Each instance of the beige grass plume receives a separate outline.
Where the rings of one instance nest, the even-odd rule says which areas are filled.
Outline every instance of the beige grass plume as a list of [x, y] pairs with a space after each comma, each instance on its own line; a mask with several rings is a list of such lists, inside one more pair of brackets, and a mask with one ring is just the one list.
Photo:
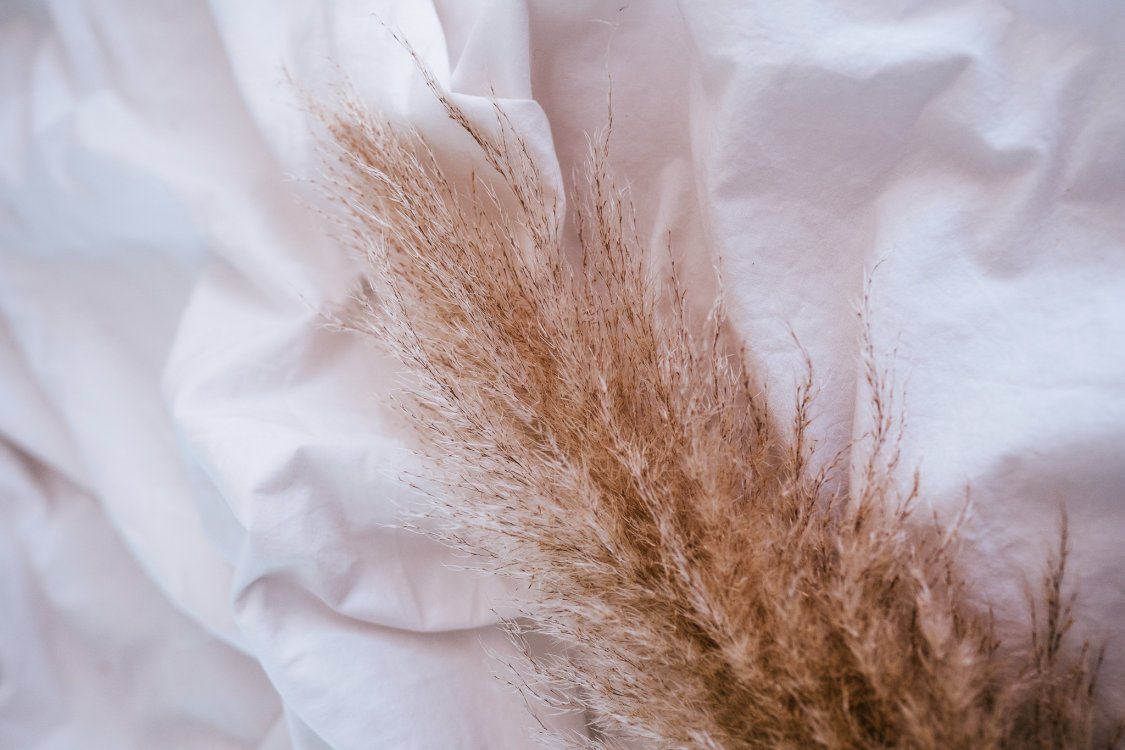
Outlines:
[[557, 640], [566, 657], [540, 658], [527, 688], [551, 702], [559, 685], [591, 716], [591, 738], [553, 737], [553, 743], [610, 748], [625, 740], [650, 748], [1086, 748], [1093, 744], [1095, 659], [1083, 651], [1069, 659], [1064, 637], [1071, 621], [1062, 583], [1064, 549], [1050, 569], [1044, 613], [1028, 643], [997, 649], [988, 613], [973, 601], [957, 568], [955, 532], [909, 517], [917, 490], [901, 493], [895, 488], [896, 432], [890, 393], [868, 343], [865, 355], [874, 417], [871, 433], [851, 461], [860, 478], [849, 496], [834, 495], [806, 457], [812, 376], [799, 391], [795, 414], [773, 414], [740, 346], [732, 340], [720, 301], [706, 316], [693, 315], [674, 268], [663, 281], [651, 281], [626, 195], [609, 175], [608, 131], [593, 144], [578, 206], [582, 258], [571, 263], [563, 247], [561, 209], [502, 107], [489, 127], [473, 122], [425, 73], [432, 90], [477, 154], [482, 171], [463, 181], [448, 176], [423, 137], [387, 124], [353, 103], [324, 116], [337, 159], [332, 172], [352, 244], [367, 258], [366, 286], [344, 323], [387, 348], [412, 374], [405, 403], [435, 475], [424, 482], [446, 523], [445, 539], [479, 556], [493, 571], [529, 581], [535, 594], [533, 628]]

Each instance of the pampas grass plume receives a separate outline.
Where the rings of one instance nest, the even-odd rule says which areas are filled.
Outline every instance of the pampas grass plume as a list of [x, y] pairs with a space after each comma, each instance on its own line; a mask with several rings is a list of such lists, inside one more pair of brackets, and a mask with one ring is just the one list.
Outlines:
[[562, 238], [563, 214], [527, 147], [499, 105], [488, 125], [474, 122], [422, 69], [432, 90], [477, 156], [480, 170], [463, 181], [448, 175], [425, 137], [382, 121], [351, 100], [322, 112], [334, 161], [329, 178], [342, 206], [348, 244], [365, 258], [365, 285], [343, 323], [391, 352], [411, 375], [403, 402], [433, 473], [419, 482], [433, 498], [445, 541], [475, 555], [487, 569], [531, 585], [530, 623], [512, 621], [516, 637], [530, 628], [560, 645], [554, 656], [534, 657], [522, 688], [563, 709], [573, 700], [590, 718], [589, 737], [545, 737], [564, 746], [735, 749], [750, 748], [1089, 748], [1094, 743], [1096, 654], [1067, 648], [1071, 615], [1064, 588], [1066, 538], [1047, 575], [1044, 598], [1026, 645], [998, 645], [988, 610], [974, 599], [958, 566], [958, 528], [915, 519], [918, 487], [899, 491], [895, 401], [867, 336], [863, 348], [874, 424], [851, 455], [852, 489], [843, 494], [808, 457], [812, 372], [799, 389], [795, 414], [774, 413], [746, 353], [729, 328], [721, 299], [705, 314], [694, 314], [673, 261], [665, 277], [652, 279], [627, 196], [610, 174], [608, 129], [592, 142], [581, 190], [566, 198], [577, 207], [581, 260], [568, 259]]

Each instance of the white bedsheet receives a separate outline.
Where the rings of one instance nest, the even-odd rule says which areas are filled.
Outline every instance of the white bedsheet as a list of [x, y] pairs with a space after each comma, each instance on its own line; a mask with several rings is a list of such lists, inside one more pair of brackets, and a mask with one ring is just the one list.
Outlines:
[[605, 124], [607, 85], [613, 83], [615, 167], [632, 184], [641, 226], [659, 243], [668, 230], [701, 296], [709, 293], [717, 255], [734, 316], [782, 409], [802, 366], [787, 327], [812, 353], [822, 385], [815, 428], [826, 457], [863, 430], [855, 306], [876, 263], [871, 323], [907, 392], [906, 466], [920, 466], [926, 502], [951, 517], [971, 494], [973, 574], [1002, 617], [1017, 619], [1055, 541], [1060, 502], [1068, 507], [1082, 637], [1110, 639], [1103, 681], [1107, 706], [1125, 708], [1125, 284], [1125, 7], [1115, 0], [976, 2], [517, 2], [330, 2], [54, 1], [0, 6], [0, 747], [39, 750], [79, 748], [529, 748], [533, 722], [490, 654], [508, 648], [495, 624], [501, 584], [452, 568], [457, 561], [425, 539], [392, 527], [401, 510], [417, 502], [395, 479], [413, 460], [386, 399], [395, 371], [363, 342], [326, 328], [322, 313], [345, 298], [356, 274], [316, 210], [318, 161], [307, 115], [287, 79], [325, 98], [346, 78], [368, 103], [440, 140], [456, 137], [407, 57], [379, 22], [401, 31], [466, 107], [486, 117], [493, 88], [556, 182], [580, 165], [588, 133]]

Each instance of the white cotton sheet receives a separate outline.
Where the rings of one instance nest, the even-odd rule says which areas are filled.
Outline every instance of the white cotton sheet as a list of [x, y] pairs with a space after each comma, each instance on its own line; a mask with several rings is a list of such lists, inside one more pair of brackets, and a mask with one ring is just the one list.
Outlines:
[[1103, 679], [1107, 707], [1125, 711], [1125, 594], [1118, 577], [1125, 560], [1125, 57], [1125, 12], [1114, 0], [927, 3], [570, 2], [127, 2], [69, 3], [61, 0], [0, 8], [0, 748], [526, 748], [536, 724], [505, 683], [497, 609], [512, 595], [501, 583], [456, 569], [455, 557], [394, 523], [419, 502], [397, 480], [413, 463], [406, 432], [386, 403], [397, 373], [364, 342], [329, 329], [323, 313], [345, 300], [357, 274], [321, 214], [314, 126], [298, 91], [330, 101], [345, 81], [371, 106], [449, 146], [451, 166], [466, 167], [473, 158], [384, 24], [407, 38], [466, 109], [488, 119], [493, 91], [559, 188], [582, 165], [588, 134], [604, 125], [612, 86], [614, 166], [632, 188], [640, 226], [658, 248], [670, 241], [705, 305], [720, 257], [726, 300], [781, 410], [804, 366], [789, 329], [811, 353], [821, 385], [814, 428], [825, 461], [865, 431], [856, 308], [871, 273], [874, 342], [905, 387], [904, 467], [920, 469], [926, 502], [948, 519], [972, 498], [967, 534], [976, 582], [1014, 632], [1056, 538], [1060, 503], [1068, 509], [1080, 636], [1109, 641]]

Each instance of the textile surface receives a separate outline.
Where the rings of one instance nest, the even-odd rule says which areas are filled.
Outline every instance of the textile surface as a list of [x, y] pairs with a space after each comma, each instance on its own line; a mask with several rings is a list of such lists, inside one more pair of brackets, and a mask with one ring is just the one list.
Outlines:
[[0, 748], [528, 748], [535, 721], [498, 674], [507, 642], [497, 623], [508, 591], [397, 521], [422, 501], [398, 481], [415, 462], [407, 433], [387, 400], [399, 375], [376, 350], [326, 324], [356, 282], [356, 261], [339, 251], [320, 191], [321, 157], [302, 91], [327, 102], [349, 87], [369, 106], [441, 143], [454, 129], [389, 28], [406, 37], [464, 109], [487, 118], [495, 95], [560, 193], [584, 158], [589, 133], [605, 125], [612, 88], [614, 169], [631, 187], [641, 232], [682, 259], [693, 294], [714, 295], [718, 263], [732, 317], [782, 409], [805, 366], [792, 334], [811, 353], [820, 386], [814, 425], [821, 460], [830, 461], [864, 425], [857, 303], [871, 273], [874, 342], [905, 387], [904, 468], [919, 468], [927, 512], [950, 520], [971, 500], [965, 535], [974, 583], [1010, 632], [1019, 632], [1066, 507], [1071, 527], [1070, 580], [1078, 586], [1077, 634], [1108, 645], [1102, 680], [1107, 705], [1125, 709], [1125, 588], [1125, 48], [1125, 7], [1109, 0], [976, 2], [613, 3], [488, 0], [476, 2], [44, 2], [5, 3], [0, 21]]

